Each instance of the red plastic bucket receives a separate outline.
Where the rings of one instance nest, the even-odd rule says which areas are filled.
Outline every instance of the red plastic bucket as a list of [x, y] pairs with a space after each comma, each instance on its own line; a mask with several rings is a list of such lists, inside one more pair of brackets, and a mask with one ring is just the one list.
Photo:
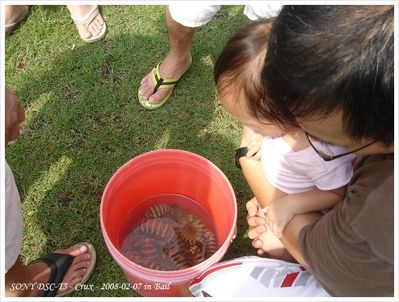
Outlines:
[[[228, 180], [219, 168], [205, 158], [190, 152], [179, 150], [166, 149], [145, 153], [134, 158], [117, 170], [108, 183], [103, 194], [100, 209], [100, 219], [102, 232], [109, 251], [115, 261], [122, 269], [130, 284], [128, 287], [133, 289], [143, 296], [191, 296], [188, 287], [189, 282], [198, 276], [210, 266], [216, 263], [223, 257], [235, 236], [236, 231], [237, 207], [234, 192]], [[196, 265], [185, 269], [174, 271], [160, 271], [147, 268], [132, 262], [120, 252], [121, 242], [127, 233], [125, 220], [128, 214], [135, 211], [142, 211], [145, 200], [164, 194], [176, 194], [197, 201], [208, 213], [214, 224], [220, 247], [211, 257]]]

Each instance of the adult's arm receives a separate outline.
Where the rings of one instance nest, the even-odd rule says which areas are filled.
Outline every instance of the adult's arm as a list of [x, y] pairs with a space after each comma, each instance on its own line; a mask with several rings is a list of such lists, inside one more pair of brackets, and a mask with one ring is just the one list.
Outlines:
[[309, 267], [304, 259], [300, 249], [299, 240], [299, 235], [302, 229], [306, 226], [320, 219], [321, 215], [317, 213], [307, 213], [309, 214], [296, 215], [286, 226], [280, 239], [291, 255], [304, 267]]
[[290, 252], [303, 264], [309, 268], [325, 289], [335, 296], [393, 296], [394, 264], [394, 238], [393, 217], [394, 209], [393, 178], [393, 155], [375, 155], [366, 158], [357, 165], [344, 200], [336, 205], [332, 210], [318, 220], [309, 224], [309, 217], [304, 216], [303, 221], [299, 220], [300, 216], [295, 217], [284, 233], [282, 241]]

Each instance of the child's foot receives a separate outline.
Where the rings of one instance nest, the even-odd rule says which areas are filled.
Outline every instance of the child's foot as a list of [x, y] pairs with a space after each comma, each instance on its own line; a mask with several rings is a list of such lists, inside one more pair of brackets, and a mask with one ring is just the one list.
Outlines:
[[[99, 12], [95, 16], [90, 22], [90, 11], [96, 6], [86, 5], [68, 5], [67, 7], [70, 12], [71, 16], [75, 23], [78, 30], [79, 34], [84, 41], [89, 42], [88, 40], [91, 40], [99, 37], [99, 35], [104, 33], [105, 22], [103, 18]], [[83, 25], [83, 24], [86, 20], [88, 23], [87, 25]]]
[[[179, 57], [173, 56], [169, 53], [160, 66], [160, 73], [162, 78], [167, 79], [179, 79], [187, 70], [190, 66], [192, 61], [190, 52], [184, 55]], [[152, 78], [151, 71], [141, 80], [140, 91], [144, 98], [152, 103], [156, 104], [160, 102], [173, 88], [169, 89], [158, 89], [154, 94], [154, 86]]]
[[[75, 287], [77, 284], [81, 283], [92, 261], [96, 259], [92, 259], [89, 250], [87, 246], [83, 244], [78, 244], [66, 249], [54, 251], [57, 253], [70, 255], [75, 257], [72, 263], [67, 271], [64, 276], [62, 283], [66, 283], [66, 287], [60, 287], [57, 293], [59, 295], [68, 290]], [[37, 282], [37, 284], [46, 284], [49, 280], [50, 272], [50, 268], [44, 262], [35, 262], [29, 265], [30, 274], [32, 275], [32, 283]], [[28, 293], [29, 296], [41, 296], [42, 290], [36, 288]]]

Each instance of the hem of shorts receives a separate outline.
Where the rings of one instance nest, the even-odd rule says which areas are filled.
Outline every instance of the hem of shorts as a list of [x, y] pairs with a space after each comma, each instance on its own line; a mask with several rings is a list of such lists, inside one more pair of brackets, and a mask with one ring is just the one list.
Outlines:
[[186, 27], [195, 28], [200, 27], [207, 24], [212, 19], [200, 22], [194, 22], [190, 21], [179, 15], [170, 10], [170, 14], [173, 20], [178, 23]]

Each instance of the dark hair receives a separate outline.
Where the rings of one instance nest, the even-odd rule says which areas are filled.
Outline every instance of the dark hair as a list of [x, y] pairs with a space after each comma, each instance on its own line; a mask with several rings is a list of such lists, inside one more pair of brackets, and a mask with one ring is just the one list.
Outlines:
[[262, 73], [262, 79], [268, 94], [268, 106], [287, 109], [288, 115], [283, 118], [290, 122], [292, 115], [299, 120], [317, 115], [322, 117], [335, 112], [342, 112], [344, 131], [355, 140], [363, 138], [375, 139], [384, 143], [388, 146], [394, 143], [394, 27], [393, 22], [394, 10], [393, 6], [341, 6], [285, 6], [276, 19], [272, 27], [265, 67]]
[[246, 99], [249, 110], [253, 113], [256, 118], [260, 119], [264, 118], [279, 123], [278, 117], [282, 116], [276, 107], [269, 107], [267, 99], [268, 98], [262, 78], [262, 71], [264, 68], [267, 50], [268, 40], [273, 19], [267, 19], [250, 23], [236, 32], [233, 36], [227, 43], [216, 61], [214, 71], [214, 78], [220, 94], [226, 88], [234, 88], [233, 93], [243, 92]]
[[394, 136], [394, 57], [393, 6], [350, 6], [346, 5], [326, 6], [306, 6], [285, 6], [275, 20], [269, 33], [270, 20], [252, 23], [240, 30], [230, 39], [216, 62], [214, 74], [216, 85], [221, 90], [233, 83], [244, 91], [249, 110], [259, 119], [265, 118], [281, 125], [289, 124], [298, 128], [297, 120], [315, 116], [322, 117], [335, 112], [343, 112], [343, 127], [347, 134], [356, 140], [364, 138], [381, 141], [388, 146], [393, 144]]

